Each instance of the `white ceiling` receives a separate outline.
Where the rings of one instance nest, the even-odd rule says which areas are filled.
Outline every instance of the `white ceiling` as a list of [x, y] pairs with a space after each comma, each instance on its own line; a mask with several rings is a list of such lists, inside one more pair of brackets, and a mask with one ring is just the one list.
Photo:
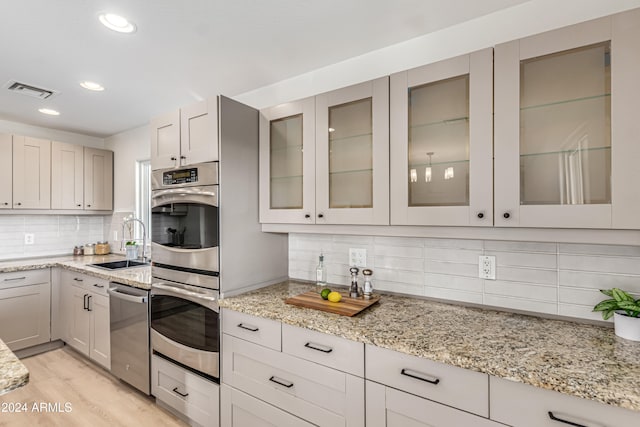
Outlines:
[[[0, 119], [103, 137], [145, 124], [153, 116], [215, 94], [234, 96], [331, 64], [525, 2], [521, 0], [144, 0], [4, 0], [0, 13]], [[97, 14], [104, 11], [122, 14], [136, 23], [138, 30], [134, 35], [124, 35], [108, 30], [98, 22]], [[61, 92], [56, 96], [44, 101], [9, 92], [2, 86], [11, 79]], [[104, 84], [106, 91], [97, 93], [82, 89], [78, 83], [84, 79]], [[62, 113], [57, 117], [44, 116], [36, 110], [42, 107], [54, 108]]]

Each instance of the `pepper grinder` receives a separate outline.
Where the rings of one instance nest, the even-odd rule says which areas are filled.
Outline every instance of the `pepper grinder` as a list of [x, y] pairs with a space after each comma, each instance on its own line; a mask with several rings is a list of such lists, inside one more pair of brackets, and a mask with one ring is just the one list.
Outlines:
[[364, 289], [363, 293], [365, 299], [370, 299], [372, 296], [373, 291], [373, 287], [371, 279], [372, 273], [373, 273], [371, 269], [363, 269], [362, 272], [364, 276]]
[[357, 267], [354, 267], [350, 268], [351, 277], [350, 296], [352, 298], [357, 298], [361, 295], [360, 294], [358, 286], [357, 277], [359, 270]]

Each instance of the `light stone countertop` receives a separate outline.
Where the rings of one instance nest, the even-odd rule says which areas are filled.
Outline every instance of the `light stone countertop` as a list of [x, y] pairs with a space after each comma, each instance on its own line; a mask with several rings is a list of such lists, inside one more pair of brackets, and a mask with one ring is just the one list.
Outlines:
[[381, 301], [352, 318], [285, 304], [284, 299], [309, 291], [313, 285], [292, 280], [219, 301], [221, 307], [248, 314], [280, 321], [284, 323], [357, 341], [539, 387], [640, 412], [640, 342], [632, 342], [615, 336], [612, 328], [572, 322], [437, 302], [425, 299], [382, 294]]
[[6, 345], [1, 339], [0, 342], [0, 395], [2, 395], [27, 384], [29, 380], [29, 373], [27, 369]]
[[8, 261], [0, 261], [0, 273], [33, 270], [55, 267], [59, 267], [105, 279], [110, 281], [114, 281], [138, 288], [149, 290], [151, 285], [151, 266], [134, 267], [126, 269], [114, 270], [108, 270], [96, 267], [93, 267], [89, 264], [123, 260], [124, 256], [113, 254], [109, 255], [79, 256], [65, 256], [41, 258], [24, 259]]

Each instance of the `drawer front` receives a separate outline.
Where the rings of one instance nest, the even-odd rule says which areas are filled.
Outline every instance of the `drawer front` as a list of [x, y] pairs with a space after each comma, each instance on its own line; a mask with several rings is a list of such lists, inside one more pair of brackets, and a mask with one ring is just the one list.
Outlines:
[[273, 349], [279, 351], [281, 350], [281, 323], [273, 320], [258, 317], [226, 309], [222, 309], [222, 314], [223, 332], [230, 335]]
[[153, 355], [152, 359], [151, 386], [153, 395], [159, 400], [194, 421], [204, 426], [219, 426], [219, 386], [157, 356]]
[[577, 425], [589, 427], [616, 426], [632, 426], [640, 425], [640, 412], [633, 411], [604, 404], [528, 385], [490, 376], [491, 394], [490, 408], [492, 419], [512, 426], [533, 427], [560, 427], [570, 425]]
[[223, 384], [221, 387], [221, 425], [227, 427], [312, 427], [313, 425], [303, 420], [240, 391]]
[[365, 374], [367, 379], [429, 399], [486, 417], [489, 413], [489, 391], [488, 375], [448, 365], [370, 345], [365, 346], [366, 357]]
[[352, 374], [357, 376], [364, 377], [364, 344], [348, 340], [343, 338], [284, 324], [282, 326], [282, 348], [283, 352], [317, 363]]
[[504, 427], [503, 425], [487, 419], [400, 391], [366, 380], [367, 408], [367, 427], [439, 427], [462, 426], [485, 427]]
[[23, 286], [46, 283], [50, 283], [50, 268], [45, 269], [0, 273], [0, 289], [6, 289]]
[[224, 334], [223, 339], [223, 382], [318, 426], [333, 426], [364, 427], [364, 379], [273, 350]]
[[107, 296], [108, 295], [107, 291], [109, 286], [109, 281], [105, 279], [99, 278], [89, 275], [83, 275], [84, 285], [88, 291], [89, 290], [94, 293]]

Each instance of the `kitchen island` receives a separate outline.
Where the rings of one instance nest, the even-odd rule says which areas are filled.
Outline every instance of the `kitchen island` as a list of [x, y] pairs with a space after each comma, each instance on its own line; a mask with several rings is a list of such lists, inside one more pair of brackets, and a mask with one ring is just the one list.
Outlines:
[[444, 303], [420, 298], [383, 294], [380, 302], [352, 318], [309, 309], [304, 309], [284, 303], [286, 298], [309, 291], [313, 287], [308, 283], [291, 280], [220, 301], [220, 307], [243, 313], [274, 320], [287, 324], [376, 346], [529, 385], [640, 412], [640, 344], [616, 337], [612, 329], [608, 327]]
[[29, 380], [29, 373], [27, 369], [6, 345], [1, 339], [0, 341], [0, 395], [4, 394], [23, 386], [27, 384]]

